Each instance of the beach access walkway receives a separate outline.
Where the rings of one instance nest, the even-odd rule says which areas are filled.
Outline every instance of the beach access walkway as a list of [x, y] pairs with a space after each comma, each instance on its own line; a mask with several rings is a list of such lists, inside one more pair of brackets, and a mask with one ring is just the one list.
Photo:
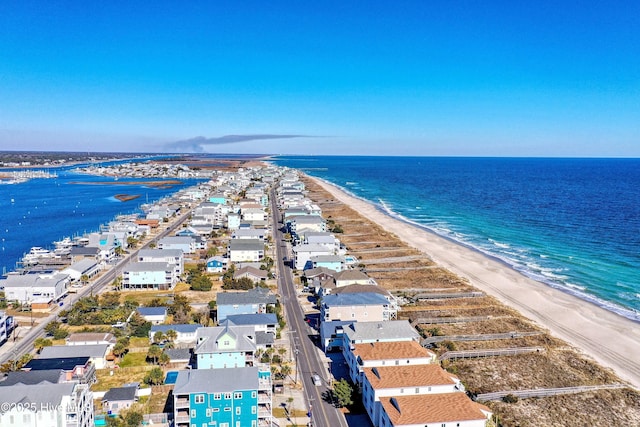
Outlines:
[[617, 383], [609, 384], [585, 386], [540, 389], [518, 390], [504, 391], [480, 394], [476, 395], [474, 400], [479, 401], [492, 401], [501, 400], [506, 396], [511, 395], [518, 398], [547, 397], [566, 394], [573, 394], [600, 390], [604, 390], [628, 388], [628, 385]]

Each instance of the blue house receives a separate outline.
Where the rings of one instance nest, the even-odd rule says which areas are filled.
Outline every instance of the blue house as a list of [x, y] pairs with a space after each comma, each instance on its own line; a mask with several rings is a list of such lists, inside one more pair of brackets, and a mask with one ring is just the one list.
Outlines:
[[196, 333], [196, 345], [194, 352], [198, 369], [224, 369], [249, 366], [253, 366], [257, 347], [256, 338], [256, 332], [254, 326], [235, 326], [228, 325], [216, 327], [199, 327]]
[[263, 367], [253, 367], [220, 369], [188, 370], [179, 372], [173, 392], [174, 406], [174, 426], [179, 427], [204, 426], [224, 426], [233, 427], [237, 426], [256, 427], [260, 425], [272, 425], [272, 407], [271, 374], [267, 366]]
[[213, 256], [207, 260], [206, 266], [207, 272], [212, 273], [219, 273], [223, 272], [226, 268], [227, 264], [227, 259], [221, 256]]
[[258, 287], [245, 292], [223, 292], [217, 294], [217, 310], [218, 322], [225, 320], [228, 315], [243, 314], [266, 313], [269, 305], [275, 306], [277, 301], [275, 295], [271, 294], [267, 288]]

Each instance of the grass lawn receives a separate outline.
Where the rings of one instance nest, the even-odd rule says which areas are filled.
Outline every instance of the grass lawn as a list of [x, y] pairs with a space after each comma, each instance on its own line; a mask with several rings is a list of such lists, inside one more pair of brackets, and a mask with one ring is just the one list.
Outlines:
[[[273, 415], [275, 418], [286, 419], [287, 415], [285, 409], [282, 407], [274, 407], [272, 411]], [[290, 411], [290, 417], [298, 418], [299, 417], [303, 417], [307, 416], [307, 412], [306, 410], [298, 409], [294, 409]]]
[[139, 367], [143, 367], [148, 365], [146, 361], [146, 352], [141, 352], [139, 353], [127, 353], [122, 359], [119, 364], [118, 364], [120, 368]]
[[[92, 391], [106, 391], [114, 387], [120, 387], [124, 384], [134, 382], [138, 382], [142, 384], [145, 375], [147, 371], [153, 368], [152, 364], [151, 365], [139, 366], [126, 368], [110, 369], [102, 369], [96, 371], [97, 383], [92, 386]], [[112, 371], [114, 375], [110, 375]]]
[[149, 339], [146, 337], [130, 337], [129, 343], [129, 347], [132, 348], [145, 348], [150, 346]]

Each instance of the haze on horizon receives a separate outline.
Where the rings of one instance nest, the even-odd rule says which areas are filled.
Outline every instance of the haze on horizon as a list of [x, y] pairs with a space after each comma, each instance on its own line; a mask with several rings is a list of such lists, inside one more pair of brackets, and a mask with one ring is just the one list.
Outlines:
[[176, 2], [53, 2], [11, 0], [0, 3], [0, 150], [90, 151], [406, 155], [640, 157], [640, 3], [636, 1], [604, 2], [417, 1], [327, 2]]

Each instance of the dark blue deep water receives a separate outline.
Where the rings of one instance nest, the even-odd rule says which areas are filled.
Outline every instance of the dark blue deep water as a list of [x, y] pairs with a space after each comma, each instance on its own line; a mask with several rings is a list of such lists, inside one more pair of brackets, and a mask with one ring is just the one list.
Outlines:
[[388, 213], [414, 223], [500, 259], [526, 275], [640, 322], [640, 159], [563, 159], [385, 157], [287, 157], [273, 158], [273, 163], [299, 169], [310, 175], [324, 179], [341, 187], [354, 195], [372, 202]]
[[[53, 241], [98, 230], [101, 224], [105, 224], [120, 214], [139, 212], [141, 204], [154, 202], [175, 192], [182, 188], [194, 185], [202, 180], [181, 180], [183, 184], [164, 189], [138, 185], [79, 185], [72, 182], [113, 181], [113, 178], [74, 173], [73, 166], [48, 170], [58, 174], [58, 178], [44, 179], [33, 179], [25, 183], [9, 185], [0, 185], [0, 269], [7, 271], [15, 269], [17, 261], [34, 246], [38, 246], [53, 249]], [[113, 197], [117, 194], [141, 195], [138, 199], [122, 202]], [[123, 178], [119, 181], [146, 181], [139, 178]]]

